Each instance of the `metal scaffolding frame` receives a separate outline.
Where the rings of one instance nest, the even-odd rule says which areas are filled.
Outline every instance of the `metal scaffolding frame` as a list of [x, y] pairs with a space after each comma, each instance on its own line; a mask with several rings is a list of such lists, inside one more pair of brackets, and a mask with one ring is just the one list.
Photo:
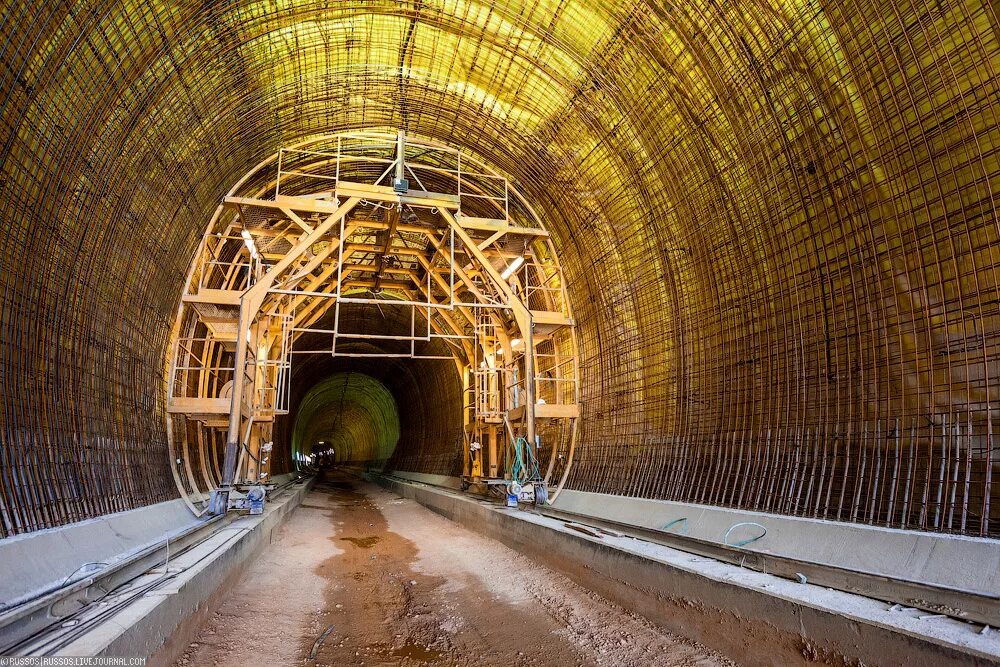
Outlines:
[[[198, 333], [196, 355], [189, 335], [175, 338], [168, 408], [176, 446], [188, 455], [190, 430], [226, 432], [221, 477], [208, 486], [225, 494], [234, 486], [267, 483], [271, 471], [263, 447], [272, 439], [274, 418], [287, 413], [288, 378], [294, 354], [451, 361], [462, 377], [487, 366], [520, 382], [476, 384], [477, 391], [489, 390], [491, 397], [479, 396], [466, 413], [466, 476], [469, 483], [509, 478], [512, 472], [498, 464], [507, 433], [541, 448], [543, 431], [549, 462], [543, 484], [557, 475], [557, 494], [571, 467], [579, 408], [574, 326], [561, 272], [546, 231], [523, 199], [514, 200], [507, 180], [459, 151], [424, 139], [408, 138], [400, 133], [351, 132], [320, 138], [280, 150], [226, 196], [195, 257], [178, 316], [179, 330]], [[408, 310], [409, 333], [378, 334], [362, 324], [353, 329], [341, 320], [341, 304], [371, 304]], [[472, 441], [488, 431], [490, 471], [474, 470], [469, 457]], [[177, 484], [193, 506], [208, 501], [191, 469]], [[426, 343], [446, 342], [451, 355], [423, 353]], [[206, 459], [203, 442], [221, 442], [201, 433], [197, 439], [199, 459]], [[381, 345], [376, 351], [360, 351], [350, 344], [357, 341]], [[295, 349], [295, 341], [309, 333], [310, 349]], [[317, 339], [331, 338], [328, 349], [314, 349]], [[332, 329], [317, 325], [333, 311]]]

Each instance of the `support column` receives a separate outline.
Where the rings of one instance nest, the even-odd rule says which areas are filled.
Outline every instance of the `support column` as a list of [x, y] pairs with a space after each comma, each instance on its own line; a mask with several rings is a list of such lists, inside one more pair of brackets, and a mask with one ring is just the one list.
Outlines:
[[488, 467], [486, 472], [488, 477], [493, 478], [497, 478], [499, 473], [498, 466], [498, 426], [489, 426], [487, 435], [488, 447], [488, 460], [487, 458]]
[[[360, 197], [351, 197], [317, 227], [303, 236], [279, 262], [272, 267], [251, 287], [241, 296], [239, 324], [237, 331], [236, 351], [227, 444], [225, 453], [222, 485], [215, 495], [210, 509], [213, 514], [224, 513], [228, 508], [228, 497], [235, 478], [237, 461], [242, 435], [240, 431], [243, 415], [243, 400], [248, 347], [250, 343], [247, 331], [258, 314], [266, 296], [278, 277], [287, 270], [305, 251], [331, 231], [336, 224], [360, 202]], [[344, 241], [338, 238], [337, 245]], [[315, 257], [310, 264], [317, 263]]]

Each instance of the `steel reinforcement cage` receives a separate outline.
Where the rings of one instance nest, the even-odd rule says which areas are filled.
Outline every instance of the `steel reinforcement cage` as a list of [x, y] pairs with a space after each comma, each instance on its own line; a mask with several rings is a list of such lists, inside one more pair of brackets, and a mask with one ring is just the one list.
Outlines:
[[583, 416], [571, 486], [583, 490], [721, 504], [762, 511], [976, 535], [1000, 536], [1000, 505], [993, 479], [1000, 394], [1000, 229], [998, 225], [1000, 52], [994, 4], [969, 0], [720, 3], [714, 2], [396, 2], [54, 3], [37, 0], [0, 6], [0, 220], [0, 401], [0, 536], [29, 531], [165, 499], [172, 493], [165, 450], [163, 358], [186, 269], [219, 195], [263, 157], [297, 138], [358, 127], [399, 127], [473, 152], [516, 182], [550, 228], [566, 277], [580, 337]]

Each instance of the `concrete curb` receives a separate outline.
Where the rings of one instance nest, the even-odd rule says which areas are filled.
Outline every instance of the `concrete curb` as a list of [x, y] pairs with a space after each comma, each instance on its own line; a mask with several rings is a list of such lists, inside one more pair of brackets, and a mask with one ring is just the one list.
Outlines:
[[947, 618], [924, 618], [886, 609], [887, 605], [868, 598], [787, 580], [625, 537], [594, 538], [568, 528], [563, 522], [529, 512], [513, 510], [444, 490], [374, 475], [369, 479], [474, 531], [501, 542], [612, 601], [643, 616], [666, 629], [720, 651], [742, 664], [774, 666], [818, 662], [833, 664], [958, 666], [1000, 663], [1000, 632], [981, 636], [971, 625]]
[[268, 504], [264, 515], [237, 518], [200, 545], [170, 562], [169, 571], [181, 570], [168, 585], [145, 594], [109, 619], [59, 651], [59, 655], [114, 656], [149, 656], [148, 666], [171, 665], [182, 653], [202, 625], [257, 553], [271, 542], [272, 534], [301, 502], [312, 487], [315, 477], [289, 489], [289, 493]]
[[[10, 606], [48, 590], [59, 588], [67, 582], [85, 578], [81, 566], [87, 563], [115, 564], [133, 554], [199, 525], [203, 521], [193, 516], [181, 499], [164, 502], [0, 540], [0, 561], [3, 565], [0, 581], [0, 601]], [[45, 554], [45, 558], [37, 558], [38, 554]]]
[[[659, 530], [668, 525], [678, 524], [674, 530], [686, 536], [713, 542], [722, 542], [727, 532], [736, 524], [750, 522], [766, 529], [766, 536], [747, 546], [746, 550], [765, 555], [773, 555], [848, 570], [855, 570], [892, 578], [905, 574], [905, 578], [939, 586], [993, 596], [1000, 594], [1000, 543], [995, 539], [891, 528], [859, 523], [841, 522], [742, 510], [731, 508], [563, 489], [552, 507], [557, 510], [647, 529]], [[461, 479], [456, 477], [392, 470], [383, 474], [433, 486], [460, 489]], [[758, 535], [756, 527], [747, 534], [733, 534], [733, 540]]]

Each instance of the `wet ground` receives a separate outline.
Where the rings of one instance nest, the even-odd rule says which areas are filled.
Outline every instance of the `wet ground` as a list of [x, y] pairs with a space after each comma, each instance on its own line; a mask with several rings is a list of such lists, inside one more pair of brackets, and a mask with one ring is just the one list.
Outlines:
[[731, 663], [704, 647], [669, 634], [494, 541], [479, 536], [409, 500], [404, 500], [378, 487], [346, 476], [321, 480], [291, 517], [272, 536], [272, 543], [249, 568], [176, 665], [182, 666], [313, 665], [432, 665], [468, 667], [551, 665], [562, 666], [726, 665]]

